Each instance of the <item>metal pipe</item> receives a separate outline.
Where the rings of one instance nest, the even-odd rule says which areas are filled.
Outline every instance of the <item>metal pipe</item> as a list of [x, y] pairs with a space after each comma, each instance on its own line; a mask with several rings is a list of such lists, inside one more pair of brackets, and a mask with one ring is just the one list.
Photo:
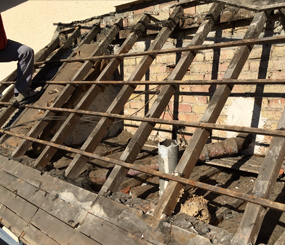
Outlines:
[[[106, 113], [97, 112], [81, 110], [70, 109], [64, 108], [59, 108], [39, 106], [31, 105], [23, 105], [23, 107], [34, 109], [50, 110], [53, 111], [62, 112], [75, 113], [85, 115], [90, 115], [97, 116], [106, 117], [125, 120], [130, 120], [144, 122], [163, 124], [181, 126], [186, 126], [198, 128], [206, 128], [210, 129], [230, 131], [244, 133], [256, 134], [272, 136], [281, 137], [285, 137], [285, 131], [279, 130], [275, 130], [255, 128], [238, 126], [219, 125], [212, 123], [207, 123], [197, 122], [199, 123], [184, 121], [172, 120], [168, 120], [153, 118], [140, 117], [123, 115]], [[9, 102], [0, 102], [0, 105], [14, 105]]]
[[[158, 159], [159, 171], [164, 173], [173, 174], [174, 171], [178, 163], [178, 159], [179, 147], [176, 140], [172, 140], [166, 139], [158, 144]], [[163, 193], [167, 186], [168, 182], [168, 180], [162, 179], [160, 177], [159, 182], [159, 194], [161, 197]]]
[[124, 167], [128, 169], [133, 169], [139, 171], [170, 180], [180, 183], [184, 185], [190, 185], [194, 187], [203, 189], [209, 191], [239, 199], [266, 207], [274, 209], [280, 211], [285, 212], [285, 204], [280, 203], [271, 201], [266, 199], [255, 196], [234, 191], [216, 186], [214, 186], [196, 181], [191, 180], [183, 178], [179, 176], [164, 173], [154, 170], [148, 168], [144, 166], [136, 165], [128, 163], [122, 161], [101, 156], [100, 155], [83, 151], [82, 150], [69, 147], [42, 140], [19, 134], [0, 129], [0, 133], [8, 134], [12, 136], [22, 138], [34, 142], [41, 144], [48, 145], [55, 148], [83, 155], [90, 158], [99, 159], [103, 161], [108, 162]]
[[122, 59], [126, 57], [142, 56], [147, 55], [153, 55], [169, 53], [175, 53], [189, 51], [203, 50], [221, 48], [233, 47], [240, 46], [258, 44], [262, 44], [280, 42], [284, 42], [285, 40], [285, 36], [276, 36], [272, 37], [268, 37], [251, 39], [247, 39], [236, 41], [234, 41], [219, 43], [204, 45], [196, 45], [188, 47], [177, 48], [173, 49], [169, 49], [153, 51], [148, 51], [132, 53], [121, 54], [115, 55], [111, 55], [97, 56], [82, 58], [62, 59], [50, 61], [36, 62], [33, 66], [38, 66], [49, 63], [75, 62], [81, 62], [89, 60], [95, 61], [96, 60], [103, 59], [120, 58]]
[[[83, 84], [84, 85], [94, 85], [92, 84], [101, 85], [173, 85], [177, 86], [182, 85], [224, 85], [228, 84], [241, 85], [245, 85], [266, 84], [270, 85], [285, 84], [284, 79], [224, 79], [222, 80], [174, 80], [152, 81], [33, 81], [34, 84], [50, 84], [65, 85], [70, 84], [79, 85]], [[0, 84], [7, 84], [7, 85], [16, 83], [13, 81], [8, 81], [6, 82], [0, 82]]]

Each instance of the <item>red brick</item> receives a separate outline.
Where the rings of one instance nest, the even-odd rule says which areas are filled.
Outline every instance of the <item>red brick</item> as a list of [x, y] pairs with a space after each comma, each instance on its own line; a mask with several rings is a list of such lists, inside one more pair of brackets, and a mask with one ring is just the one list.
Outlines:
[[285, 99], [284, 98], [280, 98], [278, 99], [270, 99], [269, 102], [269, 107], [272, 108], [284, 108], [285, 103]]
[[186, 74], [183, 78], [182, 80], [204, 80], [204, 75], [196, 74]]
[[209, 92], [209, 87], [211, 86], [207, 85], [191, 85], [191, 92]]
[[194, 61], [190, 67], [190, 72], [197, 73], [202, 73], [204, 74], [212, 71], [212, 64], [210, 63], [195, 63]]
[[154, 11], [154, 6], [150, 6], [148, 7], [136, 10], [134, 12], [135, 15], [143, 14], [145, 12], [151, 11], [149, 12]]
[[185, 132], [190, 133], [194, 133], [196, 129], [195, 127], [184, 127], [186, 128], [182, 131]]
[[176, 62], [176, 55], [174, 54], [170, 54], [166, 55], [158, 55], [156, 59], [157, 64], [165, 64], [169, 65], [177, 63]]
[[233, 92], [243, 92], [241, 93], [248, 92], [254, 92], [254, 89], [255, 85], [235, 85], [232, 91]]
[[150, 73], [154, 73], [158, 74], [161, 73], [165, 73], [166, 71], [166, 65], [152, 65], [150, 68]]
[[222, 51], [221, 49], [220, 55], [220, 59], [221, 61], [228, 60], [232, 60], [232, 58], [233, 58], [236, 51], [236, 49], [223, 49]]
[[281, 115], [281, 111], [276, 111], [262, 110], [261, 113], [262, 117], [269, 119], [278, 120], [280, 119]]
[[[192, 108], [191, 105], [183, 104], [179, 103], [178, 108], [179, 114], [180, 112], [184, 112], [191, 113], [192, 112]], [[173, 104], [169, 104], [169, 107], [172, 112], [173, 110]]]
[[196, 7], [195, 6], [193, 7], [184, 8], [184, 14], [188, 14], [192, 15], [196, 14]]
[[179, 119], [180, 121], [195, 122], [199, 122], [200, 118], [201, 120], [201, 115], [195, 114], [181, 114], [183, 113], [179, 114]]
[[220, 63], [219, 66], [219, 72], [224, 72], [228, 69], [229, 63], [227, 62], [222, 62], [224, 63]]
[[[212, 74], [206, 74], [205, 76], [205, 80], [211, 80], [212, 78]], [[223, 79], [224, 73], [219, 73], [217, 79], [219, 80]]]
[[186, 92], [190, 92], [191, 90], [191, 89], [190, 85], [180, 85], [180, 91]]
[[198, 104], [207, 104], [208, 102], [208, 97], [206, 96], [191, 96], [183, 95], [182, 101], [185, 103]]
[[171, 114], [167, 112], [163, 112], [163, 113], [160, 118], [166, 120], [173, 120], [173, 118], [172, 114]]

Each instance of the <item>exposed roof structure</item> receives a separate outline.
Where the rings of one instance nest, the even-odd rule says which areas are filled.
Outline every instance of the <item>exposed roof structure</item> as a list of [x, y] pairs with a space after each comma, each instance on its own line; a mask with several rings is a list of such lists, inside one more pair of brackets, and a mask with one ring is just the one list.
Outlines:
[[[1, 144], [10, 141], [7, 157], [0, 156], [0, 220], [3, 225], [8, 226], [26, 244], [168, 244], [211, 244], [215, 242], [210, 236], [216, 234], [219, 244], [255, 244], [267, 208], [285, 212], [285, 204], [273, 201], [269, 199], [283, 163], [285, 142], [284, 138], [285, 116], [283, 112], [276, 130], [230, 125], [221, 125], [216, 122], [230, 95], [235, 84], [284, 84], [284, 80], [270, 79], [237, 79], [255, 44], [285, 43], [285, 36], [260, 37], [271, 10], [285, 7], [283, 2], [261, 1], [223, 0], [214, 2], [209, 11], [203, 18], [192, 39], [190, 45], [174, 49], [161, 49], [167, 40], [184, 25], [179, 22], [185, 17], [182, 9], [195, 1], [184, 1], [175, 5], [169, 18], [159, 22], [160, 29], [152, 32], [153, 39], [146, 51], [140, 52], [130, 52], [134, 44], [141, 38], [146, 36], [152, 16], [147, 13], [141, 15], [135, 26], [130, 29], [124, 28], [124, 20], [118, 17], [112, 27], [100, 28], [100, 23], [88, 26], [70, 27], [60, 30], [60, 34], [35, 56], [35, 86], [41, 84], [45, 86], [45, 92], [38, 100], [28, 104], [19, 104], [14, 101], [12, 84], [16, 78], [16, 71], [0, 83], [0, 90], [3, 94], [0, 100], [0, 104], [3, 108], [0, 120]], [[199, 182], [199, 178], [192, 178], [193, 170], [213, 129], [231, 131], [242, 133], [273, 136], [268, 152], [261, 166], [255, 171], [258, 175], [251, 193], [243, 193], [213, 185]], [[176, 223], [167, 223], [166, 217], [171, 216], [181, 196], [181, 190], [187, 185], [248, 202], [236, 234], [232, 235], [212, 226], [207, 238], [198, 232], [180, 228]], [[188, 145], [183, 153], [173, 174], [153, 170], [142, 165], [133, 164], [143, 149], [156, 124], [162, 124], [196, 128]], [[154, 176], [169, 180], [167, 187], [149, 215], [147, 207], [141, 211], [123, 205], [106, 197], [118, 191], [130, 168]], [[179, 86], [195, 84], [204, 85], [218, 85], [207, 106], [200, 122], [159, 119]], [[59, 150], [75, 153], [64, 171], [64, 176], [70, 182], [81, 174], [86, 163], [90, 158], [104, 161], [115, 166], [100, 189], [96, 194], [51, 176], [44, 172], [51, 160]], [[224, 3], [256, 11], [247, 30], [243, 40], [202, 45], [225, 7]], [[199, 50], [238, 47], [222, 78], [218, 80], [182, 80]], [[119, 159], [112, 159], [94, 152], [105, 137], [109, 129], [119, 120], [127, 120], [140, 122], [132, 138], [127, 142]], [[150, 107], [145, 117], [140, 117], [121, 113], [138, 85], [160, 85], [161, 87], [155, 101]], [[166, 80], [157, 80], [141, 81], [158, 55], [183, 53]], [[80, 147], [66, 146], [64, 142], [84, 115], [98, 118], [96, 123]], [[127, 80], [113, 79], [112, 76], [126, 57], [137, 57], [141, 58]], [[89, 109], [99, 94], [106, 91], [109, 84], [117, 88], [113, 99], [105, 111]], [[32, 167], [21, 164], [17, 160], [31, 150], [31, 146], [39, 154], [29, 163]], [[120, 45], [113, 55], [107, 49], [115, 43]], [[283, 234], [275, 244], [283, 244], [285, 240]], [[65, 115], [60, 123], [54, 118]], [[219, 162], [212, 161], [213, 165], [223, 165]], [[124, 39], [120, 36], [124, 30]], [[240, 158], [231, 165], [236, 165]], [[190, 221], [185, 218], [185, 224]]]

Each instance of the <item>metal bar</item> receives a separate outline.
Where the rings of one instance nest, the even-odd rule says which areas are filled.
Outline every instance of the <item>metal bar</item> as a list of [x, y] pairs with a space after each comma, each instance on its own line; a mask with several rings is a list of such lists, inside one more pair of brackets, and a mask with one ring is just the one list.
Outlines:
[[[140, 117], [124, 115], [115, 114], [90, 111], [73, 109], [61, 108], [49, 107], [30, 105], [23, 105], [22, 107], [30, 108], [32, 109], [47, 110], [59, 112], [64, 112], [78, 114], [82, 115], [97, 116], [118, 119], [145, 122], [156, 124], [161, 124], [181, 126], [185, 126], [199, 128], [205, 128], [210, 129], [230, 131], [235, 132], [255, 134], [265, 135], [278, 137], [282, 138], [285, 137], [285, 132], [281, 130], [275, 130], [256, 128], [246, 127], [242, 126], [218, 125], [213, 123], [193, 122], [183, 121], [171, 120], [167, 120], [155, 118]], [[5, 105], [9, 106], [13, 103], [7, 102], [0, 102], [0, 105]]]
[[285, 204], [271, 201], [263, 198], [233, 191], [228, 189], [225, 189], [220, 187], [214, 186], [196, 181], [191, 180], [175, 175], [168, 174], [159, 172], [160, 171], [153, 170], [143, 166], [130, 164], [122, 161], [101, 156], [97, 154], [87, 152], [77, 149], [57, 144], [42, 140], [33, 138], [28, 136], [15, 133], [0, 129], [0, 133], [8, 134], [12, 136], [22, 138], [37, 143], [46, 145], [57, 148], [62, 150], [67, 151], [86, 156], [86, 157], [91, 158], [97, 159], [115, 164], [121, 166], [125, 168], [139, 171], [166, 179], [177, 182], [184, 185], [190, 185], [194, 187], [199, 188], [217, 193], [246, 201], [260, 205], [280, 211], [285, 212]]
[[[56, 84], [60, 85], [73, 84], [77, 84], [79, 85], [84, 84], [91, 85], [95, 84], [102, 85], [174, 85], [178, 86], [181, 85], [225, 85], [229, 84], [240, 85], [254, 85], [258, 84], [281, 85], [285, 84], [285, 79], [223, 79], [221, 80], [167, 80], [159, 81], [155, 80], [151, 81], [99, 81], [51, 81], [35, 82], [33, 83], [46, 84]], [[1, 83], [5, 84], [13, 84], [16, 82], [10, 81]]]
[[193, 51], [213, 49], [222, 48], [235, 47], [247, 45], [252, 45], [283, 42], [285, 41], [285, 36], [275, 36], [273, 37], [269, 37], [249, 39], [245, 39], [237, 41], [234, 41], [219, 43], [204, 45], [198, 45], [187, 47], [178, 48], [172, 49], [168, 49], [148, 51], [132, 53], [116, 55], [109, 55], [89, 57], [80, 59], [63, 59], [51, 61], [37, 62], [36, 61], [35, 66], [38, 66], [46, 63], [63, 62], [76, 62], [81, 61], [92, 60], [94, 61], [100, 59], [122, 58], [129, 57], [140, 56], [151, 55], [155, 55], [169, 53], [177, 53], [182, 52]]

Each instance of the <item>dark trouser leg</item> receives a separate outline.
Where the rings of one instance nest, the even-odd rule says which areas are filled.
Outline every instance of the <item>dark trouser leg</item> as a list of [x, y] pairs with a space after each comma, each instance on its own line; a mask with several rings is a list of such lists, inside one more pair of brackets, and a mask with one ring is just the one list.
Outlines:
[[10, 40], [8, 40], [7, 46], [4, 50], [0, 50], [0, 62], [5, 62], [18, 61], [17, 68], [17, 80], [15, 84], [14, 94], [15, 93], [21, 93], [28, 90], [31, 84], [31, 82], [34, 66], [33, 68], [34, 62], [34, 50], [29, 47], [17, 42]]

